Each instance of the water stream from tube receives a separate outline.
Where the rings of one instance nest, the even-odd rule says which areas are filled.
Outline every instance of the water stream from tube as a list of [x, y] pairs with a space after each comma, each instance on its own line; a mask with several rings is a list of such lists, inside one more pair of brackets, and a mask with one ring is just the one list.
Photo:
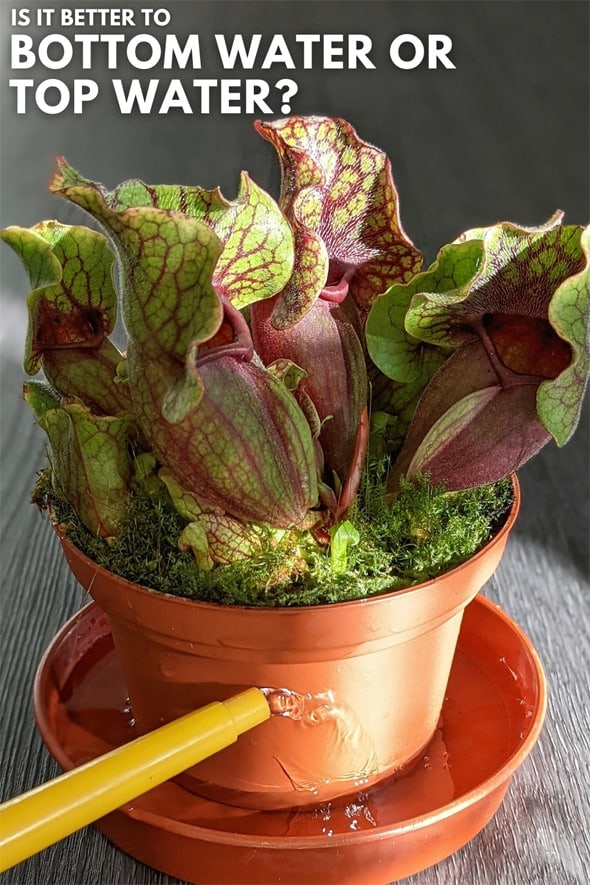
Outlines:
[[261, 688], [260, 690], [265, 696], [269, 705], [271, 715], [284, 717], [297, 721], [314, 721], [321, 718], [319, 712], [322, 708], [326, 712], [333, 708], [333, 699], [331, 693], [327, 692], [315, 695], [309, 694], [304, 694], [285, 688]]
[[[336, 701], [331, 691], [305, 694], [283, 688], [277, 689], [261, 688], [267, 700], [272, 714], [302, 723], [304, 727], [322, 727], [322, 742], [311, 752], [305, 742], [301, 741], [300, 752], [291, 746], [289, 757], [275, 756], [277, 762], [295, 790], [317, 793], [319, 785], [348, 780], [357, 788], [361, 788], [372, 777], [382, 770], [374, 745], [355, 711], [347, 705]], [[331, 732], [327, 737], [325, 731]]]

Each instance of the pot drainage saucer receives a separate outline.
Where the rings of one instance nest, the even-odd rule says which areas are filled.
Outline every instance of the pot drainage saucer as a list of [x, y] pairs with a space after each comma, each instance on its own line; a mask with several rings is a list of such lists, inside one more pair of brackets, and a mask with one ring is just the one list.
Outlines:
[[[147, 865], [191, 883], [327, 883], [384, 884], [416, 873], [452, 854], [480, 831], [498, 809], [511, 778], [534, 745], [544, 720], [546, 699], [543, 671], [532, 645], [521, 629], [492, 603], [480, 596], [466, 610], [439, 726], [429, 746], [412, 770], [403, 776], [348, 798], [304, 811], [246, 811], [199, 797], [172, 782], [164, 783], [96, 823], [114, 844]], [[64, 626], [47, 650], [37, 672], [34, 701], [37, 724], [48, 749], [65, 770], [75, 767], [137, 736], [106, 616], [92, 602]]]

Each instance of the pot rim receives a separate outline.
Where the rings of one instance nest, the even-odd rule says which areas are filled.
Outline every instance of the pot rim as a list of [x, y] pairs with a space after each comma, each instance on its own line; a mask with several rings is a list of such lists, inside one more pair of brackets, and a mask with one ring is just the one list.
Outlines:
[[288, 612], [302, 614], [306, 612], [333, 611], [337, 608], [344, 607], [378, 605], [380, 601], [394, 596], [398, 598], [433, 586], [442, 581], [459, 574], [473, 563], [486, 556], [490, 548], [506, 540], [517, 518], [521, 503], [521, 493], [519, 481], [516, 473], [512, 473], [510, 477], [512, 484], [514, 497], [511, 508], [502, 526], [493, 537], [489, 539], [483, 547], [462, 563], [429, 580], [403, 588], [367, 597], [339, 602], [314, 605], [266, 606], [227, 604], [207, 602], [199, 599], [168, 593], [133, 582], [109, 570], [96, 562], [76, 547], [58, 523], [52, 522], [52, 526], [62, 545], [80, 559], [83, 563], [117, 583], [133, 588], [135, 592], [142, 592], [164, 598], [179, 605], [197, 606], [215, 611], [230, 609], [235, 612]]

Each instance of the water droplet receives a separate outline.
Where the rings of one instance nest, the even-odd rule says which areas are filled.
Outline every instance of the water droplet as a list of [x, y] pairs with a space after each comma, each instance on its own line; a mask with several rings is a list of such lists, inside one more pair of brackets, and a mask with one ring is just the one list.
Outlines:
[[136, 726], [137, 722], [132, 710], [130, 699], [131, 698], [127, 697], [121, 709], [122, 714], [126, 717], [127, 723], [130, 728], [134, 728]]
[[163, 658], [159, 664], [159, 668], [161, 673], [165, 678], [170, 679], [174, 678], [176, 671], [175, 662], [171, 659]]
[[508, 663], [505, 656], [501, 656], [498, 661], [505, 666], [508, 670], [512, 678], [517, 682], [519, 678], [518, 674]]

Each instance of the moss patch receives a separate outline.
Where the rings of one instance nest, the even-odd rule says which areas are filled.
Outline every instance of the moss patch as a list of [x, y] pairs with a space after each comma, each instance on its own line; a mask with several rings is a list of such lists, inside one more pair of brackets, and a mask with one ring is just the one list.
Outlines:
[[50, 514], [52, 519], [64, 525], [72, 542], [99, 564], [129, 580], [159, 591], [215, 603], [278, 607], [323, 604], [369, 597], [409, 586], [437, 576], [460, 564], [484, 546], [504, 522], [514, 499], [510, 480], [503, 480], [492, 485], [457, 493], [432, 488], [425, 477], [415, 484], [403, 483], [400, 495], [391, 503], [384, 499], [382, 465], [366, 475], [357, 504], [348, 518], [359, 534], [358, 544], [347, 549], [344, 564], [333, 571], [329, 544], [322, 543], [306, 532], [289, 531], [279, 540], [269, 531], [264, 552], [254, 559], [217, 567], [210, 571], [197, 570], [192, 554], [178, 550], [176, 541], [186, 524], [165, 496], [135, 496], [130, 500], [129, 515], [116, 539], [110, 544], [86, 530], [68, 504], [53, 493], [49, 469], [41, 474], [31, 499]]

